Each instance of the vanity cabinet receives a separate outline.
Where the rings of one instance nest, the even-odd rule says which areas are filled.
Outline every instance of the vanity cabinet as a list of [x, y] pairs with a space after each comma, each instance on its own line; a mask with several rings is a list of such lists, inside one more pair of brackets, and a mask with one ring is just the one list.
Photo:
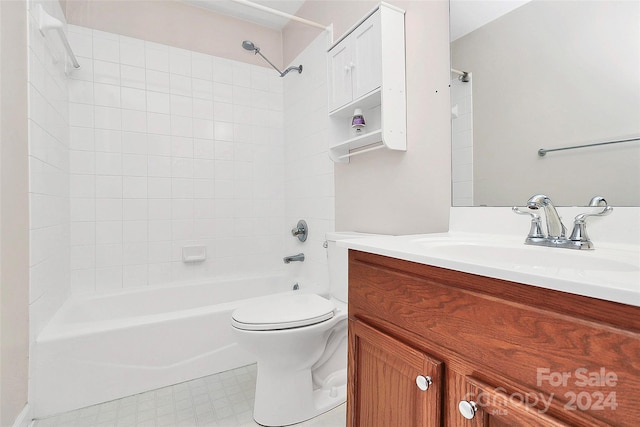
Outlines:
[[359, 321], [349, 321], [349, 334], [353, 360], [350, 375], [358, 377], [349, 391], [349, 399], [357, 409], [354, 413], [354, 425], [372, 427], [405, 426], [424, 426], [431, 427], [440, 426], [440, 415], [442, 388], [442, 362], [414, 348]]
[[[405, 50], [404, 11], [388, 4], [382, 2], [378, 7], [356, 24], [328, 50], [327, 59], [328, 68], [329, 118], [329, 155], [336, 162], [348, 162], [351, 155], [381, 148], [406, 151], [406, 127]], [[366, 125], [358, 134], [352, 127], [352, 117], [357, 109], [364, 117]]]
[[[390, 426], [522, 427], [543, 426], [638, 426], [640, 412], [640, 308], [401, 260], [350, 250], [349, 273], [349, 351], [347, 425], [351, 427]], [[431, 383], [425, 392], [419, 388], [418, 376], [431, 377]]]
[[[522, 401], [509, 395], [503, 387], [498, 387], [487, 384], [472, 377], [464, 378], [463, 395], [468, 398], [478, 399], [480, 402], [465, 400], [458, 401], [458, 410], [465, 421], [474, 420], [473, 425], [481, 427], [570, 427], [570, 424], [564, 422], [557, 418], [546, 414], [543, 409], [539, 409], [528, 405], [526, 400]], [[458, 391], [453, 397], [461, 395]], [[476, 396], [482, 396], [479, 400]], [[476, 412], [481, 409], [480, 413]]]

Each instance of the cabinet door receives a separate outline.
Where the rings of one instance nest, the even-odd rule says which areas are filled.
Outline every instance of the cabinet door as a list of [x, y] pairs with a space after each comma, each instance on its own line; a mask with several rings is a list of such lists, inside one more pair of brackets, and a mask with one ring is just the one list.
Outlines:
[[381, 86], [381, 82], [382, 78], [381, 73], [382, 69], [381, 54], [381, 35], [380, 10], [378, 10], [357, 28], [356, 28], [351, 36], [353, 45], [352, 65], [353, 83], [353, 99], [357, 99]]
[[329, 111], [332, 111], [352, 101], [352, 54], [351, 39], [348, 37], [333, 48], [329, 53], [329, 104]]
[[404, 427], [423, 426], [441, 426], [442, 363], [407, 345], [359, 321], [351, 320], [349, 326], [349, 376], [347, 406], [347, 425], [351, 427], [381, 427], [400, 426]]
[[462, 397], [451, 396], [459, 407], [458, 416], [455, 420], [457, 426], [490, 427], [570, 427], [571, 425], [557, 419], [546, 413], [544, 405], [535, 406], [531, 403], [527, 404], [524, 394], [515, 393], [507, 394], [505, 389], [500, 387], [492, 387], [472, 377], [467, 377], [463, 389], [468, 392]]

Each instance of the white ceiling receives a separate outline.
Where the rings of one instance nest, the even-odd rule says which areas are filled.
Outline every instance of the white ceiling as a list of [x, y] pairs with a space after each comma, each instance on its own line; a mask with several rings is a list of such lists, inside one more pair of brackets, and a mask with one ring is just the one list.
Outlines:
[[532, 0], [450, 0], [450, 30], [451, 42], [496, 19], [527, 3]]
[[[226, 15], [252, 22], [266, 27], [278, 30], [282, 29], [289, 21], [289, 19], [270, 13], [230, 0], [181, 0], [187, 3], [217, 12]], [[290, 14], [295, 15], [305, 1], [306, 0], [251, 0], [251, 2]]]

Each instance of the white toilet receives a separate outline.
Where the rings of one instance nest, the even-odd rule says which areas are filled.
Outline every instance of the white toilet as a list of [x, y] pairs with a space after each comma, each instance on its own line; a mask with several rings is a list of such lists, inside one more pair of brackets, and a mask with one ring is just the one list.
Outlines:
[[331, 299], [327, 299], [319, 295], [295, 291], [263, 297], [236, 309], [232, 315], [232, 325], [239, 344], [257, 356], [257, 377], [254, 412], [254, 421], [265, 426], [284, 426], [305, 421], [334, 408], [346, 400], [347, 353], [347, 312], [348, 268], [347, 249], [336, 247], [336, 240], [373, 236], [366, 234], [351, 232], [336, 232], [326, 234]]

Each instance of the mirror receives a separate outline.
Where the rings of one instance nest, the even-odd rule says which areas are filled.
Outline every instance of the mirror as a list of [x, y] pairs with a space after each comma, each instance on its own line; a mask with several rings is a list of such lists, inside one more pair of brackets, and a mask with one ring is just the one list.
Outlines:
[[[532, 194], [545, 193], [559, 206], [585, 206], [594, 195], [604, 196], [611, 206], [640, 206], [640, 25], [640, 2], [604, 0], [598, 1], [515, 1], [451, 0], [452, 192], [453, 206], [522, 206]], [[538, 149], [552, 149], [628, 139], [633, 141], [550, 152], [543, 156], [538, 155]]]

